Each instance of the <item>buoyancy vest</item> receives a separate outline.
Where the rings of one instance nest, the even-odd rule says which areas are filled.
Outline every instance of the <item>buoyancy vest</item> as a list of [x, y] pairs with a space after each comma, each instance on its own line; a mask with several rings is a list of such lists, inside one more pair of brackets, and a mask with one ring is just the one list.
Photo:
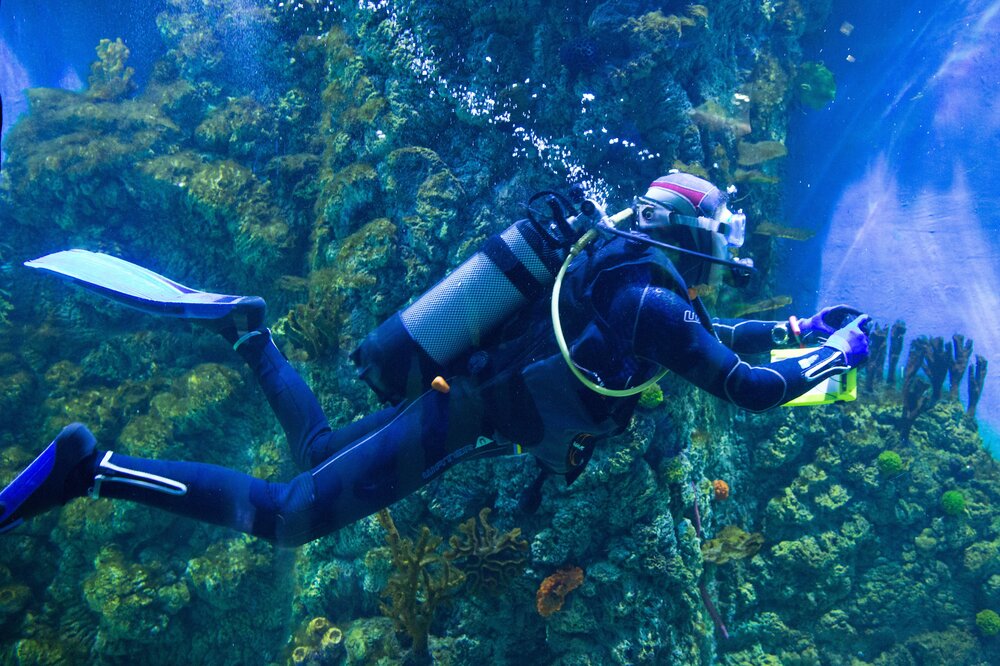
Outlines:
[[[550, 471], [565, 475], [569, 484], [579, 476], [590, 457], [595, 443], [626, 428], [640, 396], [616, 398], [599, 395], [585, 386], [571, 372], [556, 345], [549, 313], [549, 299], [543, 299], [502, 329], [488, 347], [471, 358], [470, 368], [481, 367], [481, 388], [491, 425], [499, 436], [516, 443], [536, 457]], [[698, 313], [705, 310], [691, 303], [684, 281], [663, 251], [637, 241], [615, 237], [598, 241], [575, 259], [564, 279], [560, 307], [564, 331], [575, 365], [595, 382], [608, 388], [623, 389], [640, 385], [659, 371], [660, 365], [637, 358], [633, 350], [632, 327], [622, 330], [608, 319], [614, 297], [629, 284], [658, 286], [672, 290]], [[708, 328], [707, 318], [699, 315]]]

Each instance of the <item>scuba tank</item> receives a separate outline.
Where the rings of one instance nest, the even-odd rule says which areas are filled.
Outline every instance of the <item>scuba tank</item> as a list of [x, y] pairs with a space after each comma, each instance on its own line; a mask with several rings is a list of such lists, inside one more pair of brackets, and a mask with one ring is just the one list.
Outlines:
[[[404, 309], [390, 317], [365, 338], [351, 356], [362, 378], [382, 400], [397, 403], [424, 393], [438, 376], [467, 373], [467, 368], [457, 366], [493, 332], [524, 307], [552, 293], [551, 318], [558, 348], [571, 371], [586, 387], [606, 397], [628, 397], [641, 391], [662, 377], [658, 375], [639, 386], [620, 390], [608, 389], [594, 383], [574, 365], [562, 329], [559, 313], [559, 293], [562, 279], [574, 258], [600, 235], [616, 235], [661, 248], [692, 255], [704, 261], [727, 265], [736, 273], [747, 276], [754, 270], [750, 266], [672, 245], [633, 232], [617, 229], [615, 225], [632, 218], [635, 212], [632, 206], [608, 217], [600, 206], [585, 197], [578, 187], [570, 194], [580, 205], [580, 214], [567, 218], [564, 211], [576, 212], [573, 205], [562, 194], [546, 191], [535, 194], [528, 203], [529, 215], [486, 241], [483, 248]], [[542, 223], [530, 213], [531, 204], [546, 195], [553, 219]]]
[[486, 241], [482, 248], [410, 305], [385, 321], [362, 341], [351, 357], [359, 369], [359, 375], [381, 399], [396, 403], [425, 392], [435, 377], [448, 374], [449, 366], [480, 345], [482, 340], [524, 306], [548, 295], [570, 248], [580, 235], [575, 227], [584, 226], [584, 214], [567, 219], [563, 208], [572, 212], [573, 208], [560, 194], [541, 192], [532, 197], [528, 206], [544, 195], [552, 212], [552, 220], [540, 222], [531, 214]]

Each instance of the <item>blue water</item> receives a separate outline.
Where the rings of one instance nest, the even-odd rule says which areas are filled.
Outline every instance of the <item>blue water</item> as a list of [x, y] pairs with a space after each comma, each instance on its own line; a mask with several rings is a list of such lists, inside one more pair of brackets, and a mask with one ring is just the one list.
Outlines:
[[[994, 50], [1000, 28], [999, 2], [982, 0], [943, 3], [921, 0], [901, 4], [836, 2], [825, 31], [809, 45], [809, 58], [821, 60], [834, 72], [838, 86], [836, 100], [823, 110], [795, 114], [790, 134], [785, 196], [788, 221], [817, 231], [817, 236], [805, 246], [789, 242], [785, 261], [793, 283], [802, 285], [795, 299], [807, 303], [851, 302], [872, 313], [880, 321], [906, 320], [909, 332], [950, 337], [957, 332], [975, 340], [975, 352], [986, 356], [994, 368], [1000, 367], [1000, 272], [1000, 170], [995, 167], [1000, 145], [1000, 115], [994, 102], [1000, 90], [1000, 55]], [[988, 382], [978, 411], [986, 438], [999, 454], [1000, 395]], [[842, 24], [854, 26], [844, 35]]]
[[103, 0], [62, 0], [58, 2], [31, 2], [27, 0], [4, 0], [0, 5], [0, 37], [26, 72], [32, 86], [60, 87], [75, 80], [86, 83], [89, 65], [95, 58], [94, 48], [101, 38], [121, 38], [133, 53], [128, 63], [135, 68], [140, 82], [144, 80], [152, 63], [162, 52], [162, 43], [155, 24], [155, 15], [163, 10], [165, 2], [147, 2]]

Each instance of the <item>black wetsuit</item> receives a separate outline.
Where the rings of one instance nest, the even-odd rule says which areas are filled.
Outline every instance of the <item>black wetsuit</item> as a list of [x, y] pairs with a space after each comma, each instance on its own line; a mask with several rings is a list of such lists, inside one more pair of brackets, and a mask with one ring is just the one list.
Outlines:
[[[572, 444], [582, 436], [593, 441], [625, 426], [637, 398], [606, 398], [593, 393], [574, 377], [555, 348], [549, 323], [526, 329], [532, 340], [517, 357], [517, 363], [483, 375], [450, 377], [450, 393], [431, 390], [409, 402], [377, 412], [343, 428], [332, 431], [314, 395], [265, 334], [239, 347], [284, 429], [300, 474], [287, 483], [265, 481], [228, 468], [199, 463], [141, 459], [115, 453], [97, 455], [98, 496], [128, 499], [293, 546], [318, 538], [403, 498], [460, 461], [501, 452], [496, 442], [515, 441], [556, 473], [575, 474], [582, 461], [573, 458]], [[773, 321], [706, 321], [663, 253], [619, 239], [577, 259], [564, 285], [567, 334], [571, 336], [574, 360], [597, 380], [612, 388], [638, 385], [662, 366], [722, 399], [754, 411], [772, 408], [804, 392], [823, 378], [848, 369], [844, 354], [827, 346], [804, 361], [794, 359], [752, 367], [733, 352], [761, 352], [772, 348]], [[164, 492], [161, 484], [136, 485], [136, 473], [183, 483], [185, 493]]]

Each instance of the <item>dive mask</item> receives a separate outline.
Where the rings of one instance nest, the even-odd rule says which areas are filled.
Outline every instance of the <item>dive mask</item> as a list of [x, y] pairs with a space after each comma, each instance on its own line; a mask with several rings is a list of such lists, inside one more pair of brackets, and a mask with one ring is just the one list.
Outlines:
[[712, 217], [697, 215], [693, 207], [689, 206], [691, 215], [669, 208], [661, 202], [646, 196], [637, 196], [633, 202], [633, 208], [636, 212], [638, 230], [654, 237], [671, 228], [680, 225], [715, 233], [725, 239], [726, 246], [733, 248], [740, 248], [745, 241], [746, 217], [741, 210], [734, 212], [730, 211], [725, 203], [717, 206]]

